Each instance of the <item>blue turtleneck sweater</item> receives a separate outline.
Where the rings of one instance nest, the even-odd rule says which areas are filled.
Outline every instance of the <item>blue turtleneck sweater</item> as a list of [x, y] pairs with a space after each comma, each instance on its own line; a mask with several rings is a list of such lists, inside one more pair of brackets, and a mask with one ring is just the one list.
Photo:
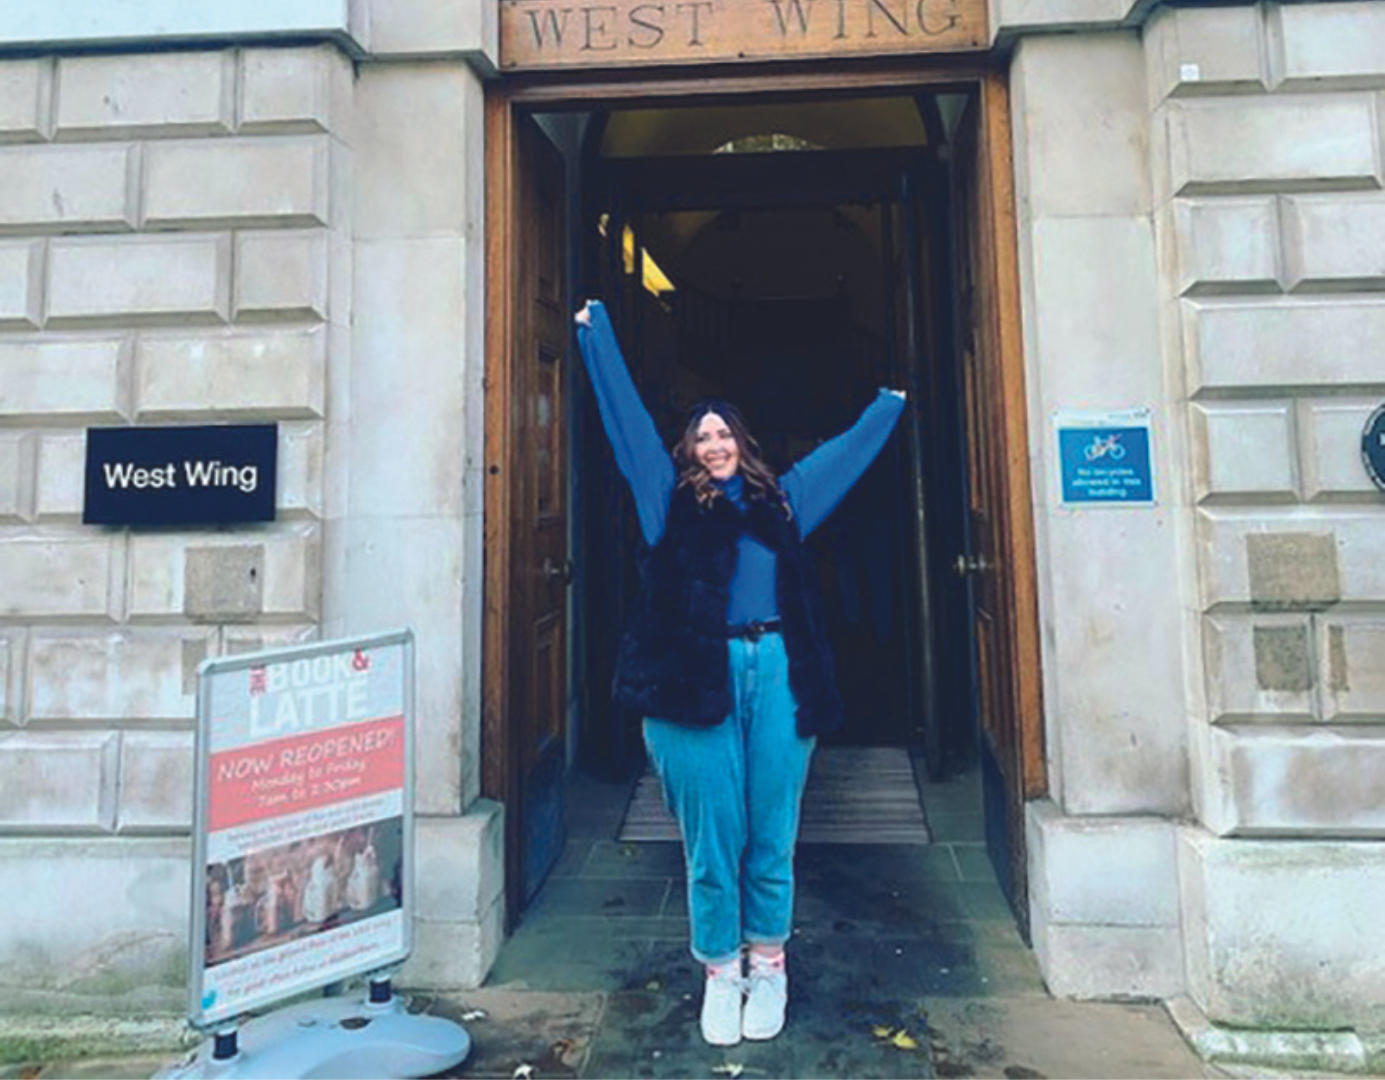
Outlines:
[[[591, 326], [578, 326], [578, 342], [596, 394], [598, 406], [620, 470], [631, 486], [644, 539], [652, 548], [662, 536], [670, 500], [676, 483], [675, 466], [639, 396], [626, 366], [604, 305], [595, 301], [590, 306]], [[901, 395], [884, 389], [849, 430], [817, 447], [779, 480], [804, 539], [834, 510], [882, 448], [902, 412], [905, 401]], [[739, 541], [737, 570], [732, 582], [727, 621], [734, 625], [778, 616], [775, 592], [775, 553], [744, 533]], [[738, 474], [722, 484], [725, 493], [738, 507], [745, 508], [744, 482]]]

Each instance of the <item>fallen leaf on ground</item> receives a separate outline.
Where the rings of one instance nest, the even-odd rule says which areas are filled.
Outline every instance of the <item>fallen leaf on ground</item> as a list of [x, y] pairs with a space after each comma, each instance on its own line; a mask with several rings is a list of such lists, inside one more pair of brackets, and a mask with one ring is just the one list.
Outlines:
[[554, 1061], [565, 1067], [573, 1067], [580, 1059], [582, 1047], [576, 1040], [569, 1038], [559, 1038], [550, 1049], [550, 1054]]
[[661, 989], [661, 982], [657, 979], [651, 979], [645, 985], [645, 989], [649, 991], [656, 991]]
[[512, 1075], [513, 1080], [532, 1080], [534, 1073], [534, 1066], [528, 1063], [521, 1063], [514, 1071]]
[[732, 1080], [737, 1080], [744, 1073], [744, 1065], [740, 1063], [726, 1063], [713, 1068], [713, 1072], [718, 1074], [727, 1076]]
[[483, 1009], [470, 1009], [462, 1013], [460, 1019], [464, 1022], [471, 1022], [488, 1018], [487, 1012]]
[[876, 1025], [871, 1028], [874, 1037], [899, 1049], [906, 1050], [915, 1050], [919, 1048], [919, 1042], [904, 1028], [897, 1029], [884, 1025]]

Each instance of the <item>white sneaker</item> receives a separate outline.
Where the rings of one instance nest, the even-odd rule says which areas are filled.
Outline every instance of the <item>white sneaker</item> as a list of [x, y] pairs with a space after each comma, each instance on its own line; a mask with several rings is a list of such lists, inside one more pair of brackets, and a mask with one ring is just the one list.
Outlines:
[[742, 1035], [742, 1010], [744, 995], [739, 959], [717, 967], [708, 966], [701, 1017], [701, 1031], [705, 1042], [715, 1046], [733, 1046], [740, 1042]]
[[766, 1040], [774, 1038], [784, 1027], [787, 998], [787, 979], [782, 955], [774, 962], [752, 951], [750, 955], [748, 986], [748, 993], [743, 1012], [742, 1027], [743, 1037], [750, 1040]]

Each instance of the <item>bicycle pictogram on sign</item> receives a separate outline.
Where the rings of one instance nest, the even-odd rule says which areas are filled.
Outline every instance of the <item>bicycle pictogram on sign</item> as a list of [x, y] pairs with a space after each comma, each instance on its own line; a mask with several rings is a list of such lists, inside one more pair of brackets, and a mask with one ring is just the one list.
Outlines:
[[1117, 461], [1123, 459], [1126, 455], [1126, 449], [1119, 441], [1121, 432], [1114, 432], [1106, 437], [1095, 435], [1091, 443], [1084, 448], [1085, 461], [1092, 462], [1107, 456], [1110, 460]]

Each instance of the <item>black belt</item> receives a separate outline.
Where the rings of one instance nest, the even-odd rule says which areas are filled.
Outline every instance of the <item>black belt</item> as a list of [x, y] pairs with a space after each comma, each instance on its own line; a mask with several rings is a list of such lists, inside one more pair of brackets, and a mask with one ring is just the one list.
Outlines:
[[781, 619], [773, 618], [762, 621], [757, 620], [739, 624], [729, 624], [726, 629], [726, 637], [731, 638], [741, 638], [756, 642], [765, 634], [779, 632], [781, 627]]

